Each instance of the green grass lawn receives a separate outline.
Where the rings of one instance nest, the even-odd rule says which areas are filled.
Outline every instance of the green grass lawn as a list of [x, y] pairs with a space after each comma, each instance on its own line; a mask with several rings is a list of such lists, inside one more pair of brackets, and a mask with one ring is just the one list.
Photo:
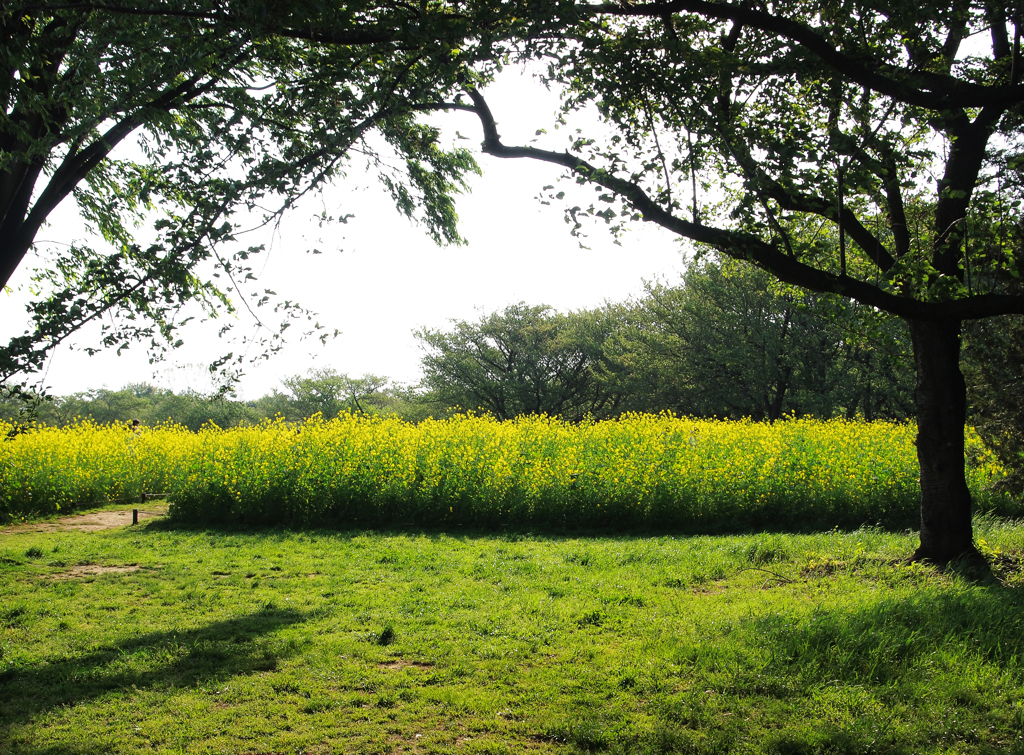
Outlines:
[[98, 533], [0, 534], [0, 753], [517, 753], [521, 752], [698, 753], [1024, 753], [1024, 603], [1014, 555], [1024, 551], [1024, 527], [983, 520], [977, 526], [987, 552], [999, 555], [994, 578], [903, 564], [916, 538], [879, 532], [713, 537], [602, 537], [190, 529], [159, 521]]

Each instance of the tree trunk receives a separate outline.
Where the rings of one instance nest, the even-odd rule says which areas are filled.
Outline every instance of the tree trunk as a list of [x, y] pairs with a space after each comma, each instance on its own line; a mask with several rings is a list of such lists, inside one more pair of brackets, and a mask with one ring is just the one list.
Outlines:
[[910, 321], [917, 377], [915, 392], [918, 428], [916, 444], [920, 468], [921, 504], [920, 544], [912, 560], [926, 560], [943, 564], [962, 556], [975, 556], [977, 552], [973, 544], [970, 491], [967, 486], [964, 457], [964, 429], [966, 418], [966, 385], [959, 366], [960, 350], [960, 325]]
[[768, 422], [772, 423], [778, 419], [782, 414], [786, 393], [788, 389], [790, 377], [792, 373], [792, 366], [786, 366], [782, 371], [782, 376], [776, 382], [774, 396], [768, 410]]

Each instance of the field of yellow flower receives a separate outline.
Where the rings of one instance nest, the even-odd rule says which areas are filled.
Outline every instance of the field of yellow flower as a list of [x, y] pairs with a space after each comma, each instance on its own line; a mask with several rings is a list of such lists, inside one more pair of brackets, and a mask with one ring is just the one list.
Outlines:
[[[792, 419], [769, 424], [645, 415], [574, 425], [550, 417], [529, 417], [504, 422], [474, 415], [410, 424], [396, 419], [346, 414], [325, 422], [317, 417], [299, 425], [281, 421], [224, 430], [212, 426], [196, 434], [176, 425], [133, 430], [84, 422], [65, 428], [38, 427], [0, 444], [0, 519], [45, 515], [114, 500], [137, 500], [143, 492], [168, 493], [176, 519], [198, 522], [233, 521], [338, 526], [395, 526], [672, 527], [705, 532], [757, 526], [791, 528], [872, 524], [908, 526], [916, 520], [918, 489], [913, 425]], [[984, 508], [1012, 506], [987, 496], [984, 490], [1001, 471], [971, 433], [968, 450], [970, 486]]]

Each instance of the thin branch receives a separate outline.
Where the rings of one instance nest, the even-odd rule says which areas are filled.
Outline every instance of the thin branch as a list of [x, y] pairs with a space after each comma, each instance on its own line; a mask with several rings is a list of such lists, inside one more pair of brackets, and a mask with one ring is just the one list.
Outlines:
[[429, 103], [422, 103], [410, 106], [409, 110], [418, 111], [456, 110], [474, 113], [478, 112], [474, 106], [459, 102], [433, 102]]
[[671, 209], [673, 205], [671, 190], [671, 179], [664, 153], [661, 147], [656, 127], [653, 118], [649, 101], [644, 96], [644, 109], [647, 116], [648, 123], [662, 167], [666, 188], [667, 206]]

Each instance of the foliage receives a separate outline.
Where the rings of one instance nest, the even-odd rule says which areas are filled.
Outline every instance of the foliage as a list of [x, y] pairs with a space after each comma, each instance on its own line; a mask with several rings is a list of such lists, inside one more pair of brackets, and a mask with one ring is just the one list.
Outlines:
[[456, 321], [449, 330], [421, 330], [417, 334], [427, 350], [421, 364], [425, 375], [419, 400], [439, 416], [467, 409], [485, 411], [499, 418], [545, 413], [577, 421], [583, 417], [610, 418], [627, 411], [656, 413], [667, 410], [690, 416], [770, 419], [796, 412], [799, 416], [904, 419], [912, 414], [909, 334], [899, 321], [840, 297], [815, 294], [778, 283], [770, 275], [731, 260], [709, 257], [689, 262], [680, 284], [649, 283], [641, 300], [562, 315], [545, 306], [515, 305], [471, 323]]
[[220, 427], [229, 427], [247, 423], [255, 423], [269, 416], [255, 407], [222, 394], [204, 395], [192, 392], [176, 394], [172, 391], [142, 383], [128, 385], [119, 390], [97, 389], [65, 396], [48, 396], [27, 407], [23, 399], [15, 398], [0, 403], [0, 418], [20, 427], [28, 427], [34, 422], [52, 426], [69, 426], [85, 418], [99, 424], [116, 423], [131, 424], [135, 419], [145, 425], [154, 426], [164, 423], [178, 424], [192, 431], [197, 431], [204, 425], [211, 422]]
[[1008, 474], [998, 482], [999, 488], [1019, 497], [1024, 497], [1024, 322], [1019, 318], [1006, 317], [974, 324], [967, 331], [967, 353], [972, 357], [968, 364], [967, 378], [974, 419], [979, 436], [997, 457]]
[[[979, 755], [1019, 750], [1024, 706], [1024, 633], [1020, 571], [998, 569], [1005, 585], [904, 563], [911, 537], [871, 530], [798, 536], [554, 538], [531, 536], [480, 537], [461, 533], [393, 533], [188, 529], [152, 522], [105, 532], [1, 532], [0, 554], [0, 741], [9, 755], [49, 752], [167, 753], [260, 752], [383, 752], [402, 747], [424, 753], [602, 752], [635, 755], [735, 752], [768, 755], [790, 752]], [[1021, 527], [980, 520], [978, 530], [1007, 563], [1024, 551]]]
[[[1001, 488], [1019, 497], [1024, 497], [1024, 318], [1009, 316], [970, 324], [965, 331], [966, 376], [974, 423], [986, 446], [994, 452], [1006, 470], [1006, 476], [998, 483]], [[975, 228], [976, 244], [990, 246], [992, 236], [1009, 237], [1018, 249], [1024, 248], [1024, 224], [1009, 222], [1000, 218], [1000, 222]], [[1005, 293], [1021, 292], [1022, 283], [1019, 278], [987, 280], [987, 286]], [[1019, 171], [1012, 179], [1019, 185], [1024, 178]]]
[[582, 4], [559, 11], [566, 28], [543, 50], [549, 64], [547, 82], [561, 88], [566, 113], [595, 107], [612, 133], [576, 129], [565, 149], [503, 144], [491, 106], [477, 87], [467, 91], [484, 132], [483, 152], [500, 158], [533, 159], [564, 167], [571, 178], [598, 191], [590, 207], [566, 207], [566, 217], [578, 231], [586, 217], [601, 218], [615, 230], [642, 219], [726, 256], [758, 266], [783, 282], [823, 294], [837, 294], [908, 320], [916, 371], [915, 400], [921, 492], [921, 546], [913, 558], [944, 563], [978, 553], [971, 534], [972, 500], [962, 466], [967, 399], [959, 363], [962, 322], [1007, 314], [1024, 314], [1024, 295], [994, 291], [990, 281], [1019, 276], [1019, 249], [1002, 227], [1019, 219], [1023, 185], [1007, 179], [1021, 167], [1024, 150], [1020, 7], [979, 0], [943, 4], [799, 1], [765, 4], [681, 0], [676, 2]]
[[615, 228], [640, 217], [730, 257], [757, 265], [785, 282], [822, 293], [836, 293], [912, 320], [953, 322], [1024, 310], [1024, 297], [990, 290], [991, 276], [1016, 275], [1018, 252], [1004, 226], [1018, 215], [1022, 184], [1013, 180], [1022, 146], [1018, 108], [1024, 100], [1019, 51], [1009, 40], [1020, 22], [1014, 10], [978, 1], [937, 7], [903, 3], [887, 11], [858, 1], [839, 6], [803, 1], [761, 8], [729, 3], [615, 4], [576, 7], [575, 19], [563, 9], [566, 31], [547, 46], [548, 82], [564, 90], [566, 114], [595, 105], [612, 134], [571, 134], [568, 152], [502, 145], [483, 94], [472, 91], [473, 107], [484, 129], [484, 152], [499, 157], [536, 159], [564, 166], [578, 183], [594, 184], [599, 194], [593, 206], [570, 208], [571, 218], [599, 217]]
[[[771, 425], [630, 414], [618, 420], [573, 424], [540, 415], [502, 422], [489, 417], [461, 416], [411, 425], [393, 417], [343, 414], [329, 421], [316, 417], [298, 425], [281, 421], [221, 430], [209, 425], [197, 434], [175, 426], [129, 430], [123, 425], [100, 426], [87, 422], [60, 429], [41, 427], [0, 444], [0, 498], [5, 518], [50, 514], [90, 503], [161, 491], [171, 496], [173, 516], [183, 521], [237, 521], [344, 526], [464, 526], [670, 528], [692, 531], [727, 531], [746, 528], [822, 528], [879, 523], [903, 528], [912, 522], [917, 499], [913, 425], [788, 419]], [[972, 487], [979, 495], [1001, 472], [975, 438], [970, 451]], [[988, 505], [1004, 513], [1019, 511], [1013, 503], [993, 496]]]
[[329, 419], [345, 411], [352, 412], [380, 411], [389, 404], [387, 378], [368, 374], [358, 378], [351, 378], [347, 375], [338, 373], [332, 368], [311, 369], [307, 376], [293, 376], [284, 380], [283, 384], [289, 393], [282, 416], [289, 420], [305, 419], [317, 414]]
[[[518, 12], [516, 3], [433, 4], [417, 6], [360, 2], [345, 4], [214, 2], [207, 0], [144, 0], [129, 7], [116, 4], [5, 3], [0, 14], [0, 223], [0, 287], [28, 260], [34, 266], [30, 329], [0, 349], [0, 380], [39, 368], [47, 352], [89, 322], [101, 323], [100, 347], [124, 348], [136, 339], [150, 342], [156, 356], [179, 344], [177, 329], [190, 318], [273, 304], [274, 292], [266, 285], [254, 293], [243, 287], [253, 276], [252, 258], [261, 248], [240, 246], [237, 233], [246, 225], [272, 224], [300, 197], [343, 175], [354, 151], [363, 155], [405, 215], [420, 220], [435, 241], [458, 242], [453, 199], [476, 164], [465, 149], [446, 150], [420, 116], [457, 88], [467, 64], [501, 55], [498, 43]], [[66, 248], [41, 245], [37, 235], [56, 205], [70, 196], [103, 245], [77, 242]], [[296, 302], [276, 304], [284, 328], [304, 313]], [[216, 366], [239, 369], [242, 358], [229, 353]], [[330, 208], [320, 220], [346, 219], [342, 208]], [[270, 348], [279, 333], [251, 337]]]
[[280, 416], [289, 421], [303, 420], [315, 414], [330, 417], [344, 411], [376, 413], [415, 413], [419, 408], [412, 405], [413, 397], [407, 390], [381, 377], [370, 375], [352, 379], [327, 367], [285, 379], [286, 392], [277, 391], [254, 401], [243, 402], [220, 392], [207, 395], [192, 391], [176, 394], [172, 391], [144, 383], [127, 385], [119, 390], [97, 389], [66, 396], [29, 397], [19, 394], [0, 400], [0, 419], [24, 428], [34, 422], [54, 426], [67, 426], [85, 418], [99, 424], [139, 421], [144, 425], [155, 426], [163, 423], [178, 424], [194, 432], [210, 422], [221, 428], [255, 423]]
[[788, 413], [826, 418], [835, 416], [904, 419], [912, 414], [912, 376], [908, 362], [909, 338], [902, 324], [849, 301], [781, 285], [768, 274], [731, 260], [707, 258], [689, 263], [680, 286], [649, 282], [645, 296], [631, 307], [606, 348], [606, 378], [623, 397], [623, 408], [642, 411], [671, 410], [688, 415], [775, 420]]
[[421, 361], [426, 399], [445, 407], [485, 411], [502, 420], [528, 414], [560, 416], [573, 421], [589, 416], [606, 416], [614, 410], [617, 397], [604, 390], [594, 371], [602, 357], [604, 342], [614, 324], [612, 317], [602, 311], [559, 314], [546, 305], [529, 306], [522, 302], [482, 317], [479, 322], [453, 321], [450, 331], [424, 329], [414, 332], [426, 351]]

